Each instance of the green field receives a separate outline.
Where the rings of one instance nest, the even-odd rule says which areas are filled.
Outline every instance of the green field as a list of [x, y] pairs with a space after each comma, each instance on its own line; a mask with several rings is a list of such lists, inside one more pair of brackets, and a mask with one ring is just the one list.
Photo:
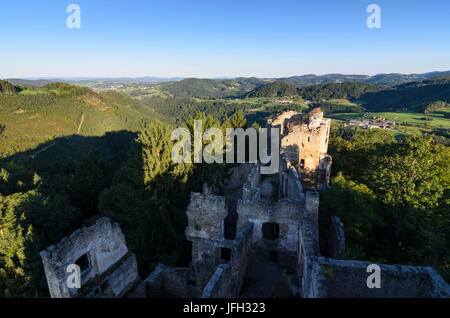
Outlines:
[[48, 94], [48, 91], [39, 90], [35, 90], [27, 89], [22, 91], [18, 94], [25, 95], [33, 95], [44, 94]]
[[[326, 115], [333, 120], [332, 124], [336, 126], [351, 120], [369, 120], [373, 121], [372, 117], [382, 117], [388, 120], [396, 122], [396, 128], [390, 131], [394, 135], [417, 134], [421, 134], [424, 132], [432, 132], [433, 129], [450, 129], [450, 119], [444, 118], [444, 113], [449, 113], [450, 109], [447, 108], [434, 113], [427, 114], [410, 112], [375, 112], [363, 114], [359, 113], [338, 113]], [[424, 119], [428, 117], [428, 120]]]

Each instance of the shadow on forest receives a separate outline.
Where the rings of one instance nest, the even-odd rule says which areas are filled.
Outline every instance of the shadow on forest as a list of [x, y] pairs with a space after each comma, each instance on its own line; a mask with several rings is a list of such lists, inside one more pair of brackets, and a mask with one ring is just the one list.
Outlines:
[[[6, 280], [11, 287], [6, 295], [3, 291], [7, 289], [0, 276], [0, 296], [13, 297], [49, 297], [48, 288], [39, 252], [54, 244], [83, 226], [90, 226], [99, 216], [109, 216], [113, 222], [118, 222], [125, 236], [129, 250], [136, 254], [141, 277], [146, 277], [158, 262], [170, 265], [187, 266], [190, 260], [190, 244], [185, 240], [184, 230], [187, 223], [185, 211], [190, 199], [190, 190], [201, 191], [202, 185], [202, 169], [196, 170], [186, 168], [180, 175], [170, 170], [158, 174], [149, 179], [149, 159], [142, 143], [136, 142], [137, 133], [124, 131], [106, 133], [103, 137], [85, 137], [76, 135], [59, 138], [28, 151], [22, 152], [0, 160], [0, 169], [5, 167], [8, 177], [3, 179], [0, 173], [0, 194], [6, 197], [15, 215], [15, 224], [12, 230], [24, 236], [24, 263], [17, 262], [15, 268], [23, 268], [24, 276], [18, 279], [12, 270]], [[4, 203], [0, 201], [0, 214], [5, 208]], [[25, 234], [31, 225], [32, 235]], [[102, 157], [92, 154], [91, 149]]]
[[49, 142], [44, 143], [33, 149], [17, 153], [8, 157], [0, 159], [0, 166], [9, 161], [13, 161], [24, 164], [31, 165], [37, 169], [45, 169], [59, 163], [63, 163], [69, 161], [78, 162], [88, 154], [90, 150], [94, 150], [100, 154], [108, 161], [117, 167], [126, 159], [129, 149], [137, 135], [137, 133], [124, 130], [115, 132], [108, 132], [103, 136], [87, 136], [73, 135], [57, 138]]
[[[0, 194], [6, 198], [0, 202], [0, 216], [12, 209], [15, 217], [14, 225], [8, 230], [16, 232], [16, 237], [5, 243], [14, 249], [14, 243], [24, 247], [23, 253], [25, 257], [23, 264], [13, 253], [10, 257], [15, 266], [6, 270], [7, 274], [6, 278], [0, 277], [0, 297], [49, 297], [48, 289], [39, 252], [47, 247], [60, 241], [62, 237], [69, 235], [98, 216], [98, 211], [89, 211], [84, 205], [93, 199], [87, 195], [93, 192], [97, 200], [101, 191], [110, 186], [113, 174], [127, 158], [129, 151], [138, 133], [127, 131], [107, 132], [104, 136], [87, 137], [76, 135], [62, 137], [40, 145], [34, 149], [22, 152], [0, 159]], [[85, 167], [80, 164], [90, 153], [94, 149], [105, 161], [109, 168], [94, 176], [93, 181], [89, 183], [89, 173], [101, 165], [94, 165], [90, 172], [88, 163], [86, 178], [78, 181], [78, 187], [74, 187], [72, 182], [80, 166]], [[13, 274], [17, 268], [22, 268], [24, 276]], [[86, 202], [77, 201], [80, 196]], [[0, 268], [4, 265], [0, 260]], [[32, 229], [31, 235], [27, 229]]]

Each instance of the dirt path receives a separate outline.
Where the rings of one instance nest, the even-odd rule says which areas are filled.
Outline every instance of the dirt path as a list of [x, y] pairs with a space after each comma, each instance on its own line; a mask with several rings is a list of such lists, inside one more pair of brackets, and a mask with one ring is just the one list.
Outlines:
[[[53, 142], [49, 145], [38, 151], [30, 155], [34, 159], [36, 155], [37, 155], [51, 148], [63, 140], [67, 140], [71, 138], [71, 136], [68, 136], [58, 141]], [[82, 114], [81, 117], [79, 125], [77, 130], [77, 134], [79, 134], [82, 127], [82, 125], [84, 121], [84, 114]]]
[[82, 114], [81, 117], [79, 125], [77, 130], [77, 134], [79, 134], [83, 123], [84, 121], [84, 114]]
[[34, 159], [37, 154], [38, 156], [38, 154], [43, 152], [49, 149], [57, 144], [57, 142], [53, 142], [53, 143], [36, 152], [31, 155], [32, 158]]

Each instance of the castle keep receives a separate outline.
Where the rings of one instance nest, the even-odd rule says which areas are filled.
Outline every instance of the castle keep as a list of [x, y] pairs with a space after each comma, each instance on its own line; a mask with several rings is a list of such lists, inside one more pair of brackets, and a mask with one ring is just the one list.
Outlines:
[[286, 112], [274, 119], [267, 121], [269, 125], [280, 129], [281, 143], [280, 154], [286, 154], [287, 158], [295, 167], [304, 186], [312, 188], [321, 189], [328, 186], [330, 177], [332, 160], [330, 155], [327, 154], [331, 119], [323, 118], [323, 113], [319, 108], [315, 108], [306, 114], [302, 114], [292, 111]]
[[[187, 211], [188, 223], [185, 231], [186, 237], [192, 244], [192, 257], [189, 267], [170, 267], [160, 263], [144, 281], [139, 278], [134, 255], [128, 252], [123, 236], [118, 225], [110, 223], [108, 219], [101, 219], [91, 227], [82, 229], [41, 253], [51, 297], [143, 297], [156, 294], [172, 297], [318, 297], [450, 297], [450, 288], [440, 276], [430, 267], [377, 264], [381, 267], [381, 288], [370, 289], [367, 285], [369, 263], [355, 260], [339, 260], [345, 248], [344, 226], [337, 216], [332, 217], [327, 235], [329, 255], [325, 257], [320, 255], [318, 218], [319, 210], [319, 190], [328, 187], [332, 159], [327, 153], [330, 122], [318, 108], [307, 114], [288, 112], [267, 123], [271, 126], [280, 128], [281, 147], [279, 171], [272, 175], [262, 175], [260, 164], [242, 164], [229, 170], [229, 177], [221, 193], [205, 184], [203, 193], [192, 193]], [[67, 288], [65, 268], [70, 264], [76, 264], [83, 255], [87, 255], [88, 266], [82, 273], [82, 285], [80, 290]]]

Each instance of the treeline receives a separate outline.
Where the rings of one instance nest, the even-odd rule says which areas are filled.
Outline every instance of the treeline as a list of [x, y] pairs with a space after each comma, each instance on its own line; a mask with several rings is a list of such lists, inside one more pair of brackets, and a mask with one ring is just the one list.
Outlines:
[[387, 87], [364, 83], [358, 82], [348, 82], [344, 83], [337, 83], [323, 84], [311, 86], [307, 86], [300, 89], [300, 95], [305, 99], [315, 101], [319, 101], [331, 99], [347, 99], [351, 101], [358, 100], [362, 96], [367, 93], [374, 93], [382, 91], [388, 89]]
[[420, 105], [419, 104], [418, 111], [422, 112], [426, 114], [428, 113], [432, 113], [450, 106], [450, 104], [446, 102], [438, 100], [438, 101], [431, 102], [427, 102]]
[[235, 103], [231, 101], [217, 100], [200, 101], [189, 98], [149, 98], [147, 99], [143, 99], [143, 103], [148, 107], [154, 111], [163, 115], [173, 123], [181, 123], [187, 121], [193, 114], [200, 113], [205, 113], [206, 115], [210, 115], [215, 118], [222, 119], [226, 116], [230, 117], [237, 112], [244, 112], [249, 109], [255, 107], [255, 105], [250, 103]]
[[363, 113], [365, 112], [365, 108], [363, 106], [350, 104], [351, 105], [340, 104], [328, 102], [320, 102], [318, 103], [314, 103], [312, 107], [320, 107], [322, 111], [323, 111], [325, 115], [329, 114], [338, 113]]
[[444, 76], [418, 82], [415, 82], [397, 86], [392, 89], [382, 91], [374, 93], [368, 93], [361, 97], [362, 100], [366, 101], [366, 107], [372, 111], [405, 111], [412, 110], [422, 112], [430, 112], [434, 109], [438, 109], [446, 104], [450, 103], [450, 76]]
[[[343, 220], [346, 234], [346, 246], [345, 259], [362, 259], [380, 263], [415, 265], [430, 265], [435, 267], [448, 282], [450, 278], [450, 260], [448, 252], [450, 248], [450, 148], [434, 143], [432, 139], [408, 136], [396, 141], [389, 133], [379, 130], [363, 130], [357, 127], [333, 130], [330, 139], [329, 152], [333, 158], [331, 189], [321, 193], [320, 222], [323, 231], [325, 231], [331, 215], [337, 215]], [[323, 241], [322, 248], [327, 248]]]
[[298, 89], [294, 86], [290, 84], [278, 81], [273, 82], [257, 88], [247, 93], [245, 97], [249, 98], [254, 97], [273, 97], [294, 96], [298, 96], [299, 94]]
[[256, 78], [216, 79], [205, 79], [190, 78], [179, 81], [158, 84], [159, 89], [167, 93], [170, 97], [183, 98], [195, 97], [202, 98], [220, 98], [239, 97], [251, 90], [266, 83], [264, 80]]
[[19, 92], [23, 89], [23, 87], [11, 84], [10, 82], [4, 80], [0, 80], [0, 94], [6, 94], [11, 95], [15, 94]]
[[97, 96], [96, 97], [100, 98], [100, 96], [88, 88], [76, 85], [72, 85], [67, 83], [61, 82], [53, 82], [45, 85], [40, 88], [42, 90], [52, 92], [56, 92], [59, 96], [64, 97], [77, 97], [85, 95]]

